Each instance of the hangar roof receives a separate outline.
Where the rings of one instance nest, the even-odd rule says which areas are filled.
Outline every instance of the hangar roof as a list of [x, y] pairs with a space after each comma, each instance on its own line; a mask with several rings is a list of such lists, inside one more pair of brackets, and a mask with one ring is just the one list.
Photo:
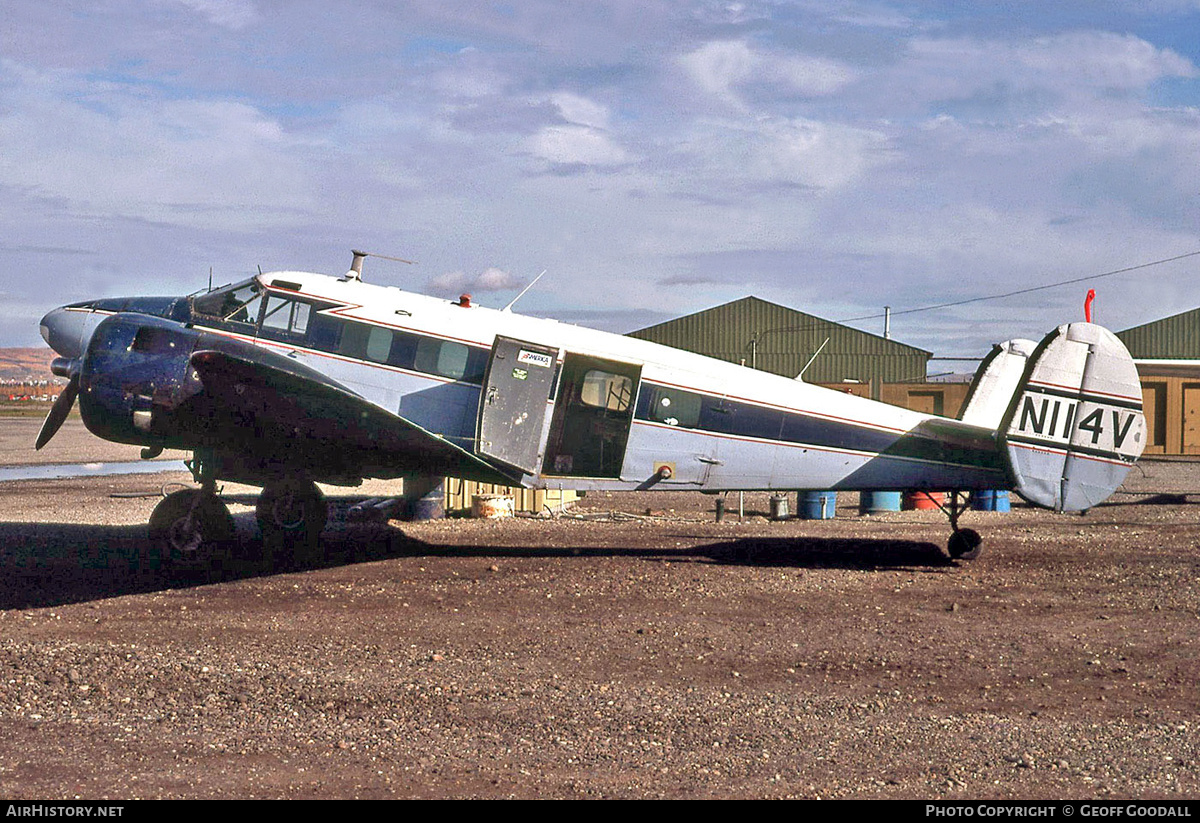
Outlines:
[[1117, 337], [1123, 341], [1135, 360], [1155, 359], [1186, 360], [1200, 359], [1200, 307], [1128, 329], [1117, 333]]
[[631, 336], [754, 367], [790, 377], [797, 375], [825, 340], [829, 341], [804, 374], [805, 382], [833, 383], [847, 380], [893, 382], [924, 380], [930, 352], [752, 296], [747, 297], [632, 332]]

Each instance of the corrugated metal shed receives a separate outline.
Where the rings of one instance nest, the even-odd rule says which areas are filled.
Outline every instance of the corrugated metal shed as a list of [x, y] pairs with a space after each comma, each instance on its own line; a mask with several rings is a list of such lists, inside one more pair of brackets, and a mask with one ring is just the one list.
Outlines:
[[933, 353], [750, 296], [732, 302], [632, 332], [631, 336], [792, 377], [796, 376], [828, 337], [829, 342], [804, 374], [805, 382], [832, 383], [847, 380], [889, 382], [921, 380], [925, 379], [927, 362]]
[[1200, 307], [1185, 312], [1128, 329], [1117, 333], [1135, 359], [1200, 359]]

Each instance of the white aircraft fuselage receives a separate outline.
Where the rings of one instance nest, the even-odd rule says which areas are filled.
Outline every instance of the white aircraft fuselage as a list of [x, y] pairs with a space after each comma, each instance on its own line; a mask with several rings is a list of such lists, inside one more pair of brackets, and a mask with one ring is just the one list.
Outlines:
[[[263, 530], [290, 528], [286, 502], [323, 525], [324, 509], [313, 481], [352, 483], [367, 477], [431, 478], [449, 475], [533, 488], [740, 490], [1016, 490], [1036, 504], [1067, 511], [1094, 506], [1117, 486], [1144, 446], [1145, 425], [1136, 370], [1119, 340], [1099, 326], [1076, 322], [1050, 333], [1039, 346], [1017, 340], [986, 360], [962, 421], [924, 414], [639, 339], [366, 283], [355, 269], [341, 277], [282, 270], [190, 298], [100, 299], [55, 309], [42, 320], [43, 337], [61, 355], [53, 369], [71, 380], [39, 434], [38, 448], [51, 438], [78, 395], [85, 425], [99, 437], [148, 447], [192, 449], [203, 492], [165, 507], [160, 530], [188, 535], [194, 518], [223, 528], [213, 492], [217, 478], [264, 485]], [[195, 540], [179, 539], [171, 552], [186, 552]]]
[[[522, 363], [491, 369], [491, 385], [507, 377], [503, 392], [516, 396], [512, 416], [529, 415], [509, 430], [536, 425], [537, 456], [519, 466], [521, 486], [590, 489], [685, 488], [714, 491], [746, 489], [1005, 489], [1009, 482], [990, 429], [954, 424], [955, 447], [949, 455], [941, 437], [922, 430], [940, 418], [638, 339], [343, 278], [300, 272], [273, 272], [254, 278], [267, 297], [263, 311], [275, 311], [260, 324], [191, 312], [192, 327], [274, 351], [326, 375], [372, 403], [458, 445], [489, 455], [488, 443], [480, 441], [480, 414], [486, 419], [496, 403], [485, 402], [483, 372], [497, 339], [520, 341], [514, 358], [528, 352]], [[573, 398], [552, 383], [570, 363], [578, 373]], [[295, 313], [293, 306], [306, 307], [302, 332], [285, 327], [281, 315]], [[525, 372], [524, 380], [512, 380], [512, 369]], [[548, 381], [532, 381], [539, 372], [547, 372]]]

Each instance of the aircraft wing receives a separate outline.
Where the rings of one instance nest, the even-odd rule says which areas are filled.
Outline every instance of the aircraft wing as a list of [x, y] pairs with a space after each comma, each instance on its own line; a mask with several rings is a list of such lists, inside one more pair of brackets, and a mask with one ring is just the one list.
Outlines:
[[310, 368], [282, 357], [252, 357], [216, 350], [196, 350], [189, 359], [214, 407], [211, 414], [224, 418], [231, 432], [229, 441], [222, 444], [258, 464], [277, 460], [282, 471], [290, 467], [306, 467], [317, 480], [339, 476], [394, 477], [411, 472], [427, 475], [443, 475], [513, 486], [516, 480], [460, 446], [370, 402], [343, 385]]

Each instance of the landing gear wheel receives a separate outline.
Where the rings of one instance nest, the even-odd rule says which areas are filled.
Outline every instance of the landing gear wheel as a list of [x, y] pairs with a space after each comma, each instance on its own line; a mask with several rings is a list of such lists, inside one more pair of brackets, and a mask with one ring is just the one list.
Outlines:
[[234, 537], [234, 524], [228, 509], [215, 495], [200, 489], [184, 489], [170, 494], [156, 506], [149, 520], [149, 536], [157, 552], [161, 564], [176, 569], [200, 569], [210, 567], [214, 559]]
[[948, 553], [954, 560], [974, 560], [980, 555], [982, 539], [977, 532], [971, 529], [962, 529], [954, 532], [950, 537], [948, 543]]
[[301, 564], [314, 562], [319, 559], [319, 540], [328, 518], [328, 506], [323, 494], [312, 481], [282, 481], [265, 487], [257, 500], [256, 515], [262, 533], [265, 553], [274, 556], [278, 551], [289, 549], [294, 560]]

